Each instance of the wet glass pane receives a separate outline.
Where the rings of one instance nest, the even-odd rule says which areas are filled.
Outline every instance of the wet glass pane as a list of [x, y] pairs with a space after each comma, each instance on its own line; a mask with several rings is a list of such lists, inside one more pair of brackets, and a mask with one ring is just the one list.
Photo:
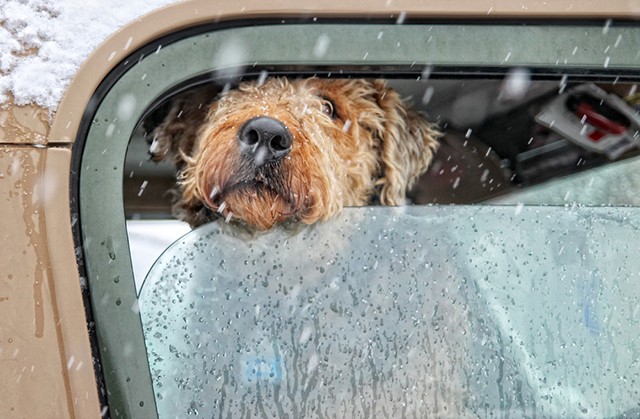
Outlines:
[[140, 294], [140, 309], [160, 418], [174, 418], [196, 413], [204, 417], [486, 417], [508, 414], [512, 417], [614, 417], [638, 412], [640, 330], [637, 280], [640, 267], [637, 208], [540, 207], [506, 206], [460, 207], [350, 208], [337, 220], [296, 231], [277, 229], [254, 237], [218, 222], [196, 229], [172, 245], [151, 269]]

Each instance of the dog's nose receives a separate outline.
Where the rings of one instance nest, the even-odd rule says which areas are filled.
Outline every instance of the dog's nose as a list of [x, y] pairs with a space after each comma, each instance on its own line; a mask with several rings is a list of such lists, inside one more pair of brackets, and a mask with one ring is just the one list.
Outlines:
[[251, 119], [244, 123], [240, 128], [238, 132], [238, 140], [241, 150], [245, 155], [253, 160], [256, 165], [260, 166], [267, 163], [277, 162], [282, 159], [291, 151], [292, 143], [292, 135], [283, 123], [275, 119], [268, 117], [259, 116]]

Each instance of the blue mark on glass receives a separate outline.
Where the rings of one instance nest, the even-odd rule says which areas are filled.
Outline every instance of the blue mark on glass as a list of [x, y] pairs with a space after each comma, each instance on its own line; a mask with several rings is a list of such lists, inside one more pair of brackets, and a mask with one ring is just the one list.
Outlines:
[[582, 284], [578, 285], [578, 293], [583, 314], [583, 320], [589, 332], [593, 335], [600, 335], [600, 328], [597, 310], [597, 293], [600, 285], [595, 272], [591, 272], [590, 277], [583, 282]]
[[260, 378], [270, 380], [278, 380], [281, 376], [281, 358], [268, 358], [264, 359], [260, 358], [255, 358], [250, 360], [245, 361], [246, 370], [245, 374], [248, 381], [250, 381], [254, 378]]

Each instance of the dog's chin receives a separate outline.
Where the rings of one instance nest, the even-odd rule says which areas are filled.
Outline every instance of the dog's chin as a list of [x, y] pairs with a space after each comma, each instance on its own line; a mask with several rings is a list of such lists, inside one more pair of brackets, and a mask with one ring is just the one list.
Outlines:
[[228, 220], [240, 221], [253, 226], [261, 230], [265, 230], [270, 228], [276, 224], [295, 216], [295, 204], [288, 201], [286, 196], [280, 194], [271, 187], [260, 182], [240, 182], [222, 191], [218, 199], [217, 211]]
[[[329, 188], [330, 180], [319, 177], [308, 176], [298, 171], [285, 170], [285, 168], [273, 165], [263, 167], [257, 170], [252, 167], [242, 166], [238, 169], [228, 171], [233, 174], [225, 179], [216, 178], [222, 182], [203, 185], [201, 190], [206, 193], [205, 204], [210, 210], [229, 222], [239, 222], [254, 226], [259, 230], [266, 230], [279, 223], [290, 221], [312, 224], [326, 219], [342, 209], [339, 199], [331, 199], [333, 189]], [[336, 193], [332, 196], [342, 196]]]

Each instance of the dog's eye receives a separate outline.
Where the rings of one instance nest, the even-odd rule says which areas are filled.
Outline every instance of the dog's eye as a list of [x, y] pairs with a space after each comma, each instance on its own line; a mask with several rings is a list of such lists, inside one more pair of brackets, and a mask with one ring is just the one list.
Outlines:
[[323, 105], [323, 112], [327, 115], [333, 119], [337, 119], [337, 114], [335, 110], [335, 106], [333, 102], [331, 100], [324, 98], [325, 101]]

